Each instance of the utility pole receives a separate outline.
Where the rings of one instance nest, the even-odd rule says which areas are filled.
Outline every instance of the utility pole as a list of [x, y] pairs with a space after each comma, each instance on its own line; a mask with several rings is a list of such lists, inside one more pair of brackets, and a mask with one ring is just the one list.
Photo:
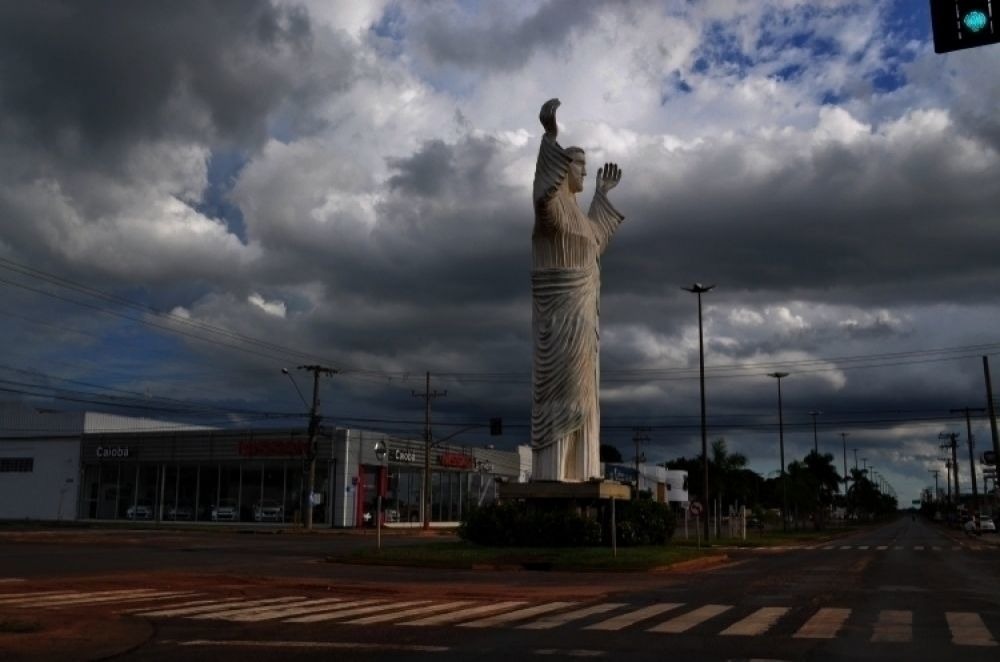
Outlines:
[[818, 410], [814, 410], [807, 413], [813, 418], [814, 438], [814, 451], [818, 456], [818, 445], [817, 422], [817, 416], [822, 414], [823, 412]]
[[929, 470], [934, 475], [935, 483], [934, 502], [936, 503], [940, 500], [939, 496], [938, 480], [939, 470]]
[[858, 464], [858, 456], [857, 454], [859, 449], [857, 448], [853, 448], [855, 449], [852, 449], [854, 453], [855, 464], [855, 468], [856, 472], [859, 469]]
[[430, 390], [430, 373], [429, 370], [426, 374], [425, 390], [424, 394], [411, 391], [412, 397], [421, 397], [425, 399], [425, 423], [424, 436], [425, 444], [424, 453], [423, 522], [422, 529], [429, 530], [431, 509], [431, 473], [430, 462], [432, 442], [431, 421], [431, 402], [433, 398], [447, 396], [447, 390], [440, 392]]
[[957, 460], [957, 433], [939, 433], [939, 439], [947, 439], [950, 441], [946, 444], [942, 444], [940, 448], [950, 448], [951, 452], [951, 466], [954, 483], [954, 501], [956, 505], [960, 503], [959, 468]]
[[843, 450], [843, 461], [844, 475], [845, 495], [845, 499], [847, 495], [847, 484], [848, 480], [846, 452], [846, 439], [849, 433], [841, 432], [840, 434], [842, 438]]
[[952, 409], [950, 413], [965, 413], [967, 425], [967, 439], [969, 451], [969, 455], [971, 479], [973, 498], [973, 509], [979, 508], [979, 504], [976, 473], [975, 469], [974, 446], [974, 440], [971, 428], [971, 412], [983, 413], [987, 410], [983, 408], [972, 408], [966, 407], [961, 409]]
[[305, 529], [311, 530], [313, 522], [313, 509], [312, 496], [315, 490], [315, 478], [316, 460], [318, 453], [317, 436], [322, 418], [318, 413], [320, 404], [319, 395], [319, 380], [321, 373], [331, 376], [341, 371], [336, 369], [319, 365], [301, 365], [296, 369], [309, 371], [313, 373], [313, 391], [308, 430], [309, 443], [304, 470], [304, 487], [302, 497], [303, 524]]
[[[938, 457], [939, 461], [945, 461], [946, 471], [946, 478], [947, 498], [947, 502], [951, 505], [952, 498], [951, 494], [952, 492], [951, 488], [952, 484], [951, 477], [951, 460], [948, 458], [939, 458]], [[946, 448], [942, 444], [941, 448]]]
[[652, 429], [648, 427], [633, 427], [633, 441], [635, 444], [635, 460], [636, 482], [636, 488], [635, 497], [638, 498], [640, 486], [640, 444], [651, 441], [648, 432]]
[[697, 295], [698, 305], [699, 337], [700, 397], [701, 431], [703, 490], [703, 506], [706, 510], [703, 526], [706, 544], [709, 540], [709, 519], [708, 515], [709, 503], [709, 479], [707, 447], [707, 432], [706, 409], [705, 382], [703, 326], [702, 301], [702, 294], [710, 292], [716, 285], [703, 285], [698, 282], [689, 287], [682, 287], [681, 289]]
[[[992, 390], [989, 364], [987, 356], [982, 356], [983, 361], [990, 423], [991, 428], [992, 446], [995, 458], [1000, 458], [1000, 436], [998, 433], [995, 406]], [[998, 512], [997, 505], [1000, 505], [1000, 489], [997, 488], [997, 478], [993, 478], [994, 487], [993, 491], [994, 497], [994, 513]], [[984, 479], [984, 499], [987, 492]]]

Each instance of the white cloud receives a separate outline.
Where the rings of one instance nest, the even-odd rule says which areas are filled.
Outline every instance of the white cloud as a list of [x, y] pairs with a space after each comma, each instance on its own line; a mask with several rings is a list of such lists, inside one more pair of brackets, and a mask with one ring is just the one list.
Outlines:
[[267, 301], [262, 296], [257, 293], [253, 293], [247, 299], [247, 301], [269, 315], [284, 319], [286, 316], [286, 307], [285, 302], [278, 300]]

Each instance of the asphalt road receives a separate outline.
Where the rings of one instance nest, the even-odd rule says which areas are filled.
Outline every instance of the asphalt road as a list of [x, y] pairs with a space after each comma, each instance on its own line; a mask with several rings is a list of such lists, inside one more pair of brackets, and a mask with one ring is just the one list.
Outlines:
[[[370, 546], [374, 539], [354, 536], [254, 536], [115, 532], [101, 541], [85, 535], [69, 540], [0, 537], [0, 619], [40, 613], [64, 623], [88, 622], [87, 634], [108, 628], [108, 637], [79, 635], [66, 657], [52, 636], [52, 648], [41, 658], [11, 644], [12, 659], [90, 659], [120, 653], [113, 659], [154, 660], [302, 659], [509, 660], [513, 654], [525, 658], [685, 659], [940, 660], [953, 655], [965, 660], [1000, 660], [1000, 547], [907, 517], [830, 543], [779, 550], [755, 551], [727, 550], [729, 562], [709, 570], [634, 574], [416, 570], [333, 565], [319, 560], [332, 547]], [[0, 654], [14, 638], [0, 633]]]

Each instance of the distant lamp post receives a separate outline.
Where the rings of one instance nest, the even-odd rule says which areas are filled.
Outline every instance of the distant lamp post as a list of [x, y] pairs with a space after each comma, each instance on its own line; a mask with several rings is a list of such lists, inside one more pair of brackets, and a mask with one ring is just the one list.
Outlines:
[[823, 412], [818, 410], [814, 410], [807, 413], [813, 418], [814, 440], [814, 451], [818, 456], [818, 445], [817, 422], [817, 416], [822, 414]]
[[783, 421], [782, 404], [781, 379], [790, 375], [786, 372], [774, 372], [767, 375], [776, 378], [778, 386], [779, 429], [779, 436], [780, 458], [781, 463], [780, 472], [782, 484], [782, 496], [783, 504], [782, 519], [783, 531], [787, 531], [788, 504], [787, 501], [787, 482], [785, 474], [784, 445], [783, 447]]
[[[703, 507], [709, 509], [709, 478], [707, 448], [706, 405], [705, 396], [705, 379], [702, 309], [702, 299], [701, 295], [714, 289], [715, 285], [705, 286], [699, 283], [695, 283], [688, 287], [682, 287], [681, 289], [696, 294], [698, 301], [699, 354], [700, 378], [701, 426], [703, 468]], [[709, 518], [706, 514], [703, 522], [705, 541], [709, 541]]]

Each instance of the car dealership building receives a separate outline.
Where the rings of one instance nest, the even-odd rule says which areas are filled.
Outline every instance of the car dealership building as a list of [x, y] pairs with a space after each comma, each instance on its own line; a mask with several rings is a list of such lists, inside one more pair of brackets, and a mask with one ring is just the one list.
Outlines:
[[[11, 404], [0, 406], [0, 519], [79, 520], [141, 520], [219, 522], [227, 521], [292, 523], [299, 521], [310, 441], [304, 429], [215, 429], [87, 412], [52, 412]], [[374, 524], [379, 486], [383, 489], [382, 518], [388, 526], [408, 526], [423, 521], [425, 442], [357, 429], [323, 428], [317, 438], [313, 518], [314, 526], [352, 527]], [[498, 482], [517, 480], [526, 473], [522, 464], [523, 453], [436, 443], [430, 450], [431, 487], [430, 522], [440, 524], [458, 522], [469, 507], [495, 499]], [[385, 452], [376, 453], [377, 443]]]

